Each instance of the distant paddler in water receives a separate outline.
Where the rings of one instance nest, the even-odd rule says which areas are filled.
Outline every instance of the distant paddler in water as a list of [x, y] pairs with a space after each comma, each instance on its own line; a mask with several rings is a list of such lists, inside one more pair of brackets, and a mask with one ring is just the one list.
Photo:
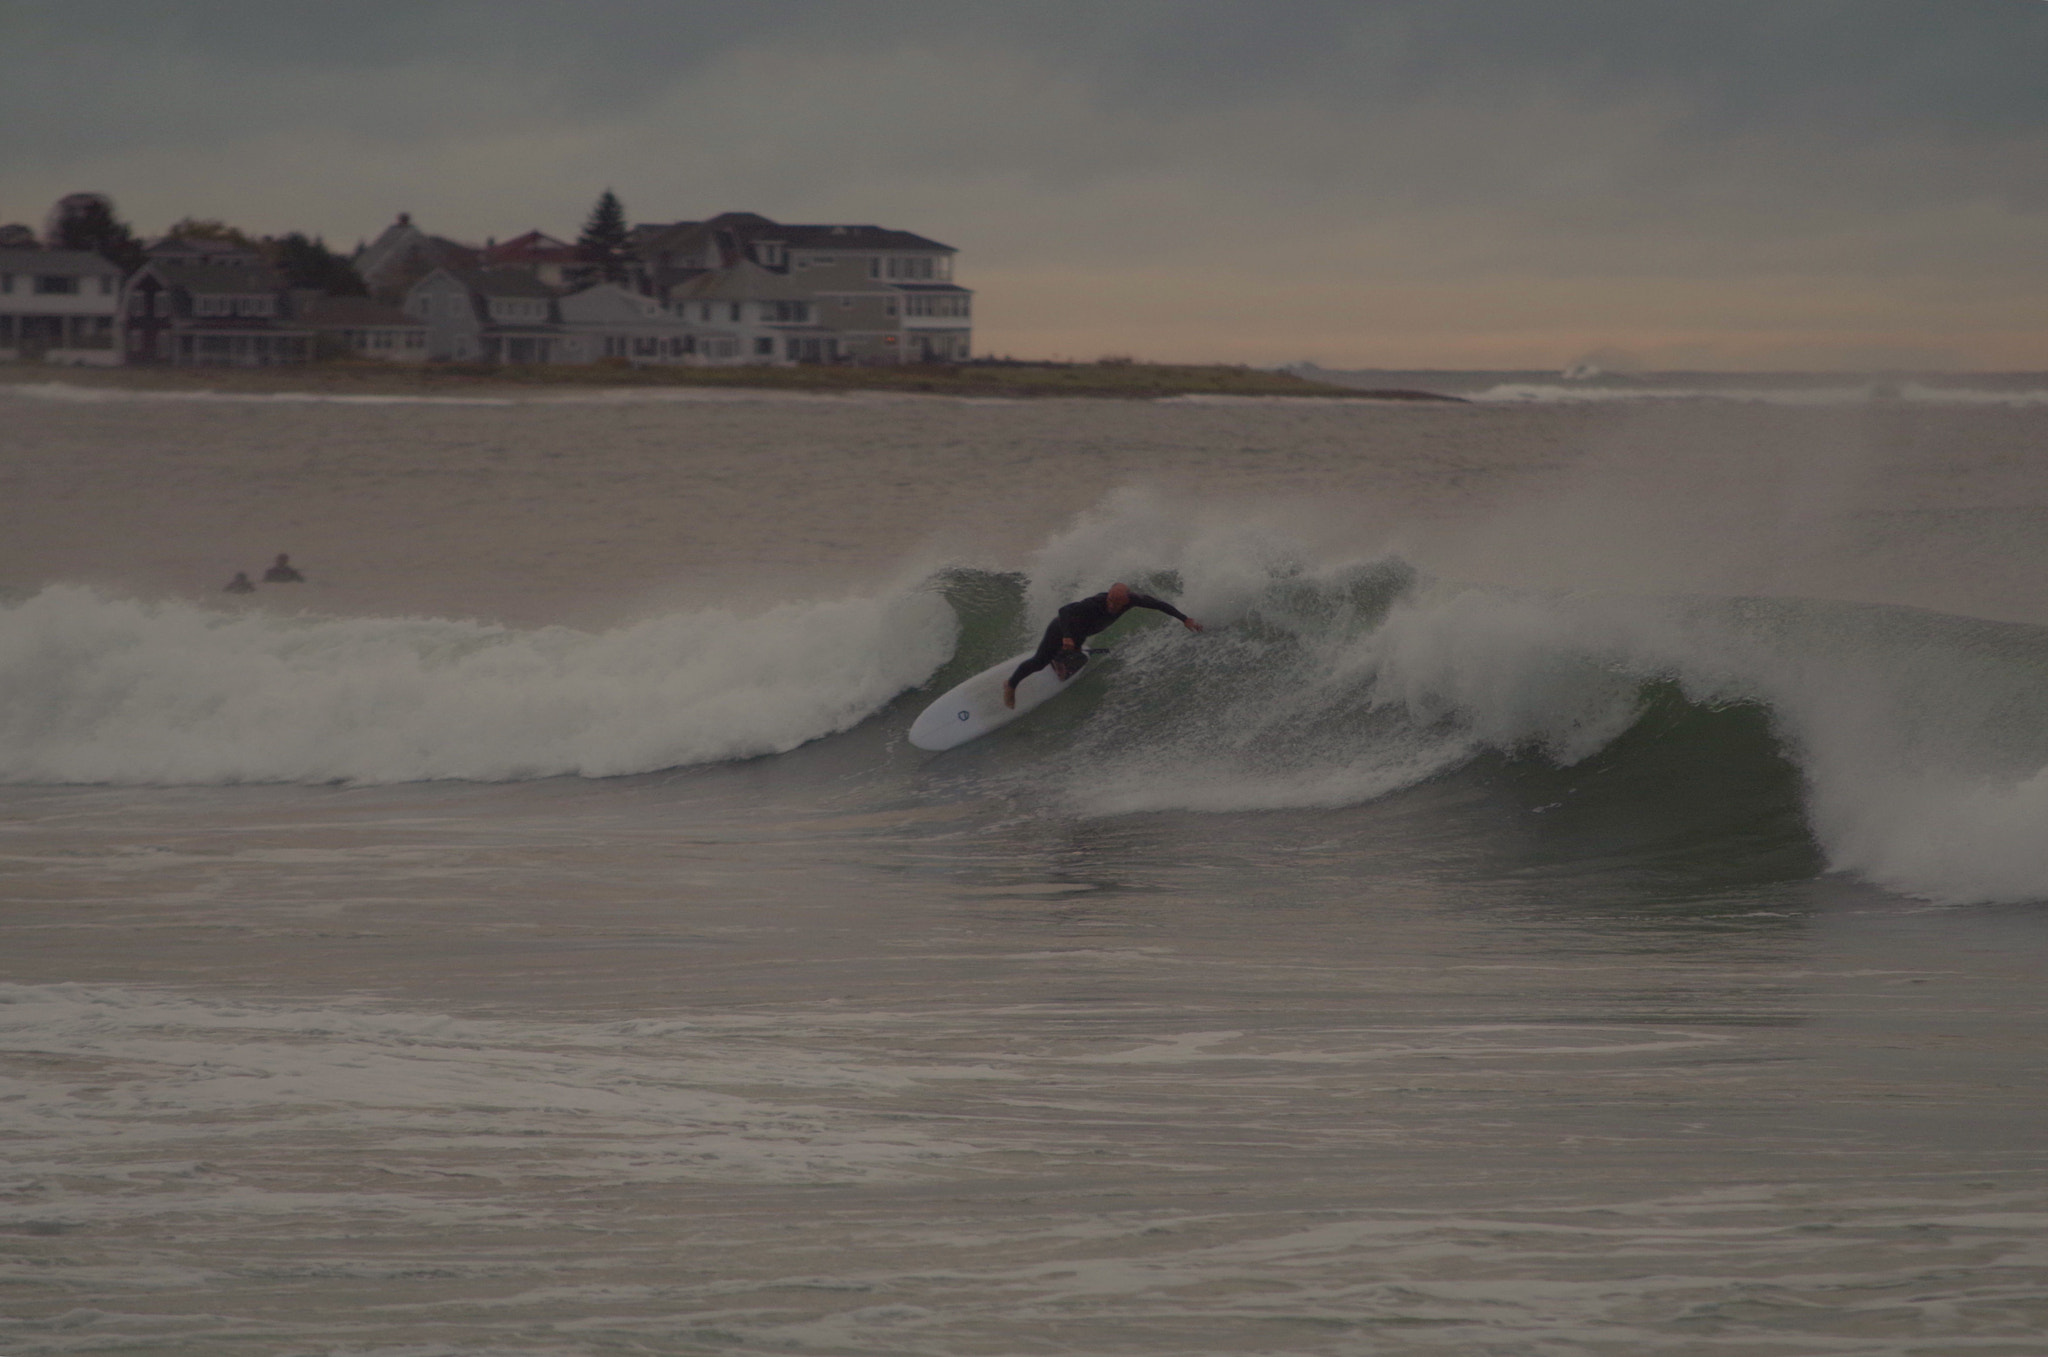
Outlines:
[[289, 583], [304, 582], [304, 576], [289, 563], [288, 553], [279, 553], [273, 564], [265, 573], [263, 578], [265, 583]]
[[254, 592], [256, 586], [249, 578], [246, 571], [237, 571], [231, 581], [224, 587], [224, 591], [233, 594], [245, 594]]
[[1181, 621], [1190, 632], [1202, 632], [1203, 626], [1166, 601], [1131, 589], [1126, 583], [1117, 582], [1104, 592], [1064, 605], [1046, 630], [1036, 652], [1017, 666], [1003, 687], [1004, 707], [1015, 708], [1016, 686], [1029, 675], [1050, 665], [1064, 682], [1085, 664], [1088, 656], [1081, 643], [1112, 625], [1127, 609], [1134, 606], [1159, 611]]

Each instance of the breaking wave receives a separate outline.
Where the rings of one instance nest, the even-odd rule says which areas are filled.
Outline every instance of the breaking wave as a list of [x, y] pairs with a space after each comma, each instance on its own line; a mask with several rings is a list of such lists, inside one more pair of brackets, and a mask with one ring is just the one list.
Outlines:
[[[1134, 500], [1086, 516], [1043, 552], [1030, 579], [992, 607], [1018, 609], [1025, 625], [1000, 628], [968, 608], [965, 633], [1024, 634], [1085, 581], [1120, 577], [1171, 594], [1212, 629], [1197, 639], [1148, 616], [1128, 623], [1090, 697], [1053, 705], [1030, 718], [1059, 746], [1039, 767], [1008, 774], [1044, 785], [1081, 813], [1240, 812], [1353, 806], [1453, 775], [1505, 785], [1530, 813], [1553, 811], [1596, 837], [1628, 833], [1639, 848], [1662, 837], [1710, 854], [1737, 840], [1776, 862], [1808, 861], [1942, 902], [2048, 899], [2048, 630], [1901, 608], [1808, 600], [1553, 594], [1433, 581], [1396, 556], [1329, 565], [1292, 553], [1280, 536], [1241, 526], [1205, 532]], [[1010, 753], [961, 751], [988, 764], [1028, 758], [1033, 736], [1013, 727]], [[1001, 656], [992, 644], [951, 669], [966, 673]]]
[[[775, 754], [866, 725], [879, 775], [911, 768], [927, 795], [961, 795], [960, 780], [1015, 790], [1066, 815], [1241, 814], [1354, 807], [1462, 779], [1583, 836], [1640, 853], [1746, 853], [1797, 874], [1832, 868], [1938, 902], [2048, 900], [2048, 629], [1898, 608], [1812, 600], [1543, 593], [1433, 579], [1397, 556], [1318, 560], [1271, 523], [1241, 514], [1184, 515], [1136, 495], [1116, 495], [1047, 543], [1024, 573], [955, 568], [863, 596], [793, 601], [750, 612], [674, 612], [601, 633], [428, 618], [327, 618], [129, 598], [63, 585], [0, 606], [0, 783], [160, 784], [489, 780], [629, 774]], [[934, 762], [906, 746], [901, 730], [932, 695], [1017, 651], [1062, 601], [1118, 578], [1174, 598], [1211, 628], [1195, 637], [1149, 612], [1118, 624], [1110, 653], [1070, 697]]]
[[598, 634], [561, 627], [532, 630], [435, 618], [324, 618], [223, 610], [175, 601], [147, 603], [62, 585], [0, 609], [0, 781], [21, 783], [199, 784], [301, 781], [401, 782], [434, 779], [504, 780], [566, 774], [615, 775], [775, 753], [853, 726], [932, 671], [953, 648], [955, 620], [941, 599], [915, 584], [873, 597], [792, 603], [743, 614], [714, 611], [670, 614]]

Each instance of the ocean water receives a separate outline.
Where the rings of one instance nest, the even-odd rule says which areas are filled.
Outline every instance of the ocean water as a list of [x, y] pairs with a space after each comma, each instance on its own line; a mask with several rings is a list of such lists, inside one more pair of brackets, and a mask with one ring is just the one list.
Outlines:
[[[0, 383], [0, 1352], [456, 1357], [779, 1352], [844, 1355], [1175, 1354], [2040, 1357], [2048, 1306], [2048, 379], [1555, 378], [1509, 374], [1372, 374], [1472, 397], [1465, 405], [1193, 399], [1149, 403], [547, 392], [451, 399], [143, 394], [54, 382]], [[909, 720], [944, 687], [1025, 647], [1059, 602], [1119, 579], [1175, 597], [1208, 631], [1135, 614], [1073, 692], [992, 737], [937, 756], [907, 746]], [[308, 578], [236, 598], [220, 585], [282, 551]]]

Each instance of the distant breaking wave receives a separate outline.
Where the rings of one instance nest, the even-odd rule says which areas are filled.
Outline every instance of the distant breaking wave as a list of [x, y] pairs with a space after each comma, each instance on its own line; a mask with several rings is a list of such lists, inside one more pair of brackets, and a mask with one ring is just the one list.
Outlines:
[[1727, 384], [1660, 385], [1649, 379], [1641, 383], [1607, 384], [1593, 380], [1581, 382], [1507, 382], [1466, 393], [1467, 400], [1489, 403], [1560, 404], [1605, 404], [1639, 402], [1701, 401], [1798, 407], [1854, 406], [1877, 402], [1932, 405], [2029, 407], [2048, 404], [2048, 388], [2006, 390], [1956, 387], [1910, 382], [1894, 386], [1866, 381], [1797, 386]]

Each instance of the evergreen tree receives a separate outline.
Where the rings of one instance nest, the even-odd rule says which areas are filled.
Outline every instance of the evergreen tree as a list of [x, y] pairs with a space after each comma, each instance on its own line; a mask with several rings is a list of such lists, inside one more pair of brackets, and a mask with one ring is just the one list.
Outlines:
[[110, 203], [104, 199], [95, 198], [83, 202], [74, 210], [67, 213], [58, 224], [54, 239], [49, 242], [52, 248], [90, 251], [99, 254], [128, 273], [133, 273], [146, 262], [144, 247], [127, 225], [115, 216]]
[[578, 257], [585, 262], [600, 265], [607, 281], [619, 281], [624, 275], [628, 229], [624, 207], [613, 191], [607, 188], [596, 202], [577, 242]]
[[321, 238], [308, 239], [303, 233], [293, 232], [267, 243], [276, 265], [292, 288], [316, 289], [328, 296], [368, 296], [368, 289], [349, 261], [328, 249]]

